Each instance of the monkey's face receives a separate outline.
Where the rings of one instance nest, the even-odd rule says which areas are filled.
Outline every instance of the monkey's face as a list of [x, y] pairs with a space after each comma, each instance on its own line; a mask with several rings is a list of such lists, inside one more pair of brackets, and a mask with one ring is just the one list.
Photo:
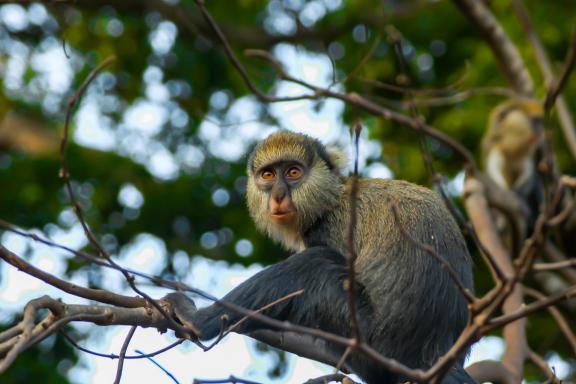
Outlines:
[[268, 195], [268, 212], [271, 221], [277, 224], [290, 226], [295, 224], [298, 212], [292, 197], [292, 191], [298, 187], [302, 182], [305, 176], [307, 169], [304, 164], [294, 161], [280, 161], [276, 163], [263, 166], [255, 172], [254, 180], [258, 188]]
[[540, 137], [539, 133], [542, 122], [541, 119], [533, 118], [529, 116], [522, 111], [514, 110], [506, 114], [500, 124], [499, 132], [500, 142], [498, 146], [505, 156], [514, 158], [527, 156], [532, 153], [538, 142]]
[[250, 213], [257, 227], [274, 239], [283, 243], [287, 248], [298, 249], [301, 235], [322, 216], [336, 205], [343, 189], [338, 170], [323, 145], [314, 139], [304, 135], [285, 131], [281, 131], [270, 136], [259, 144], [250, 157], [248, 167], [247, 202]]

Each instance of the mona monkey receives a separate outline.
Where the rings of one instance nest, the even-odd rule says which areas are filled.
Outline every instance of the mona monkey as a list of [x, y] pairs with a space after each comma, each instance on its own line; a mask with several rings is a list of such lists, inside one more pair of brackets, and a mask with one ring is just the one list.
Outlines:
[[[349, 194], [352, 179], [341, 175], [339, 156], [332, 154], [317, 140], [305, 135], [281, 130], [259, 143], [249, 158], [248, 165], [247, 205], [257, 227], [288, 249], [297, 252], [285, 260], [263, 270], [235, 288], [219, 302], [197, 310], [190, 299], [187, 305], [178, 292], [171, 294], [165, 299], [172, 302], [179, 320], [193, 323], [201, 332], [200, 340], [208, 340], [219, 335], [223, 319], [232, 325], [244, 317], [224, 304], [230, 303], [252, 310], [257, 310], [291, 293], [303, 289], [304, 293], [271, 306], [262, 313], [276, 319], [349, 337], [353, 337], [347, 287], [347, 234], [350, 217]], [[452, 278], [439, 261], [404, 236], [400, 226], [417, 241], [432, 247], [452, 268], [462, 284], [472, 292], [472, 274], [470, 257], [459, 228], [439, 197], [433, 191], [405, 181], [376, 179], [359, 179], [357, 195], [357, 222], [355, 227], [356, 273], [357, 290], [355, 300], [362, 339], [383, 355], [413, 368], [427, 369], [449, 350], [468, 321], [467, 302]], [[247, 318], [234, 328], [235, 332], [246, 334], [284, 350], [331, 364], [336, 366], [346, 350], [345, 346], [312, 337], [276, 329], [254, 319]], [[369, 357], [359, 352], [352, 352], [341, 367], [358, 375], [368, 384], [404, 383], [405, 378], [387, 370]], [[447, 373], [443, 384], [475, 383], [462, 367], [463, 357]], [[397, 217], [392, 213], [391, 204], [397, 205]], [[275, 333], [281, 335], [271, 343], [270, 335]], [[296, 337], [296, 349], [290, 342]]]
[[534, 155], [541, 137], [544, 112], [543, 105], [538, 101], [530, 99], [514, 98], [499, 105], [491, 112], [486, 133], [482, 141], [482, 150], [485, 170], [492, 180], [505, 190], [513, 190], [520, 193], [530, 187], [535, 178]]
[[496, 208], [495, 219], [503, 240], [509, 250], [516, 254], [524, 241], [537, 217], [540, 204], [543, 199], [543, 190], [536, 174], [535, 159], [542, 134], [544, 111], [542, 103], [536, 100], [523, 98], [513, 98], [495, 107], [490, 115], [486, 132], [482, 141], [482, 154], [485, 173], [504, 192], [496, 190], [488, 193], [488, 197], [492, 205]]

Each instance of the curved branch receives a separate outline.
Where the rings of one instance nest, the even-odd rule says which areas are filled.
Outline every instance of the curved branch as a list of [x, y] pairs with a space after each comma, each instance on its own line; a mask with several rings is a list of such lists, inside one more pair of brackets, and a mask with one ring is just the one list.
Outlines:
[[479, 383], [491, 382], [497, 384], [514, 384], [514, 376], [505, 365], [498, 361], [492, 360], [484, 360], [475, 363], [466, 368], [466, 371]]
[[20, 270], [29, 275], [37, 278], [67, 293], [102, 303], [129, 308], [146, 307], [146, 300], [142, 298], [125, 296], [99, 289], [92, 289], [79, 286], [58, 278], [35, 267], [16, 255], [0, 244], [0, 258]]
[[118, 363], [116, 377], [114, 381], [114, 384], [120, 384], [121, 379], [123, 370], [124, 362], [127, 350], [130, 342], [137, 328], [136, 326], [132, 326], [127, 336], [126, 337], [121, 349]]
[[[262, 92], [252, 81], [246, 70], [233, 51], [225, 35], [205, 7], [203, 1], [195, 0], [206, 20], [218, 37], [224, 48], [225, 54], [241, 76], [247, 87], [260, 99], [267, 102], [277, 102], [295, 100], [329, 98], [337, 99], [372, 114], [403, 125], [415, 130], [420, 130], [426, 135], [434, 139], [454, 151], [465, 161], [468, 172], [475, 175], [477, 171], [472, 155], [464, 146], [447, 135], [428, 125], [424, 124], [410, 117], [383, 107], [355, 93], [344, 94], [327, 88], [318, 87], [291, 76], [283, 72], [279, 73], [283, 79], [301, 85], [314, 93], [291, 97], [277, 97], [268, 95]], [[283, 68], [271, 55], [262, 54], [258, 56], [271, 62], [275, 68]], [[251, 50], [250, 54], [255, 55], [257, 51]]]

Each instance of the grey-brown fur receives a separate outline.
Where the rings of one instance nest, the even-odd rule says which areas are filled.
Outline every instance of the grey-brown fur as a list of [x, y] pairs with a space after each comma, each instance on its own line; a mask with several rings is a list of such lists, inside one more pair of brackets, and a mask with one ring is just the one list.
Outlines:
[[[463, 239], [455, 222], [439, 197], [430, 190], [405, 181], [372, 179], [359, 180], [355, 237], [357, 281], [359, 285], [356, 298], [361, 331], [365, 340], [383, 355], [397, 360], [410, 367], [424, 369], [429, 367], [450, 348], [467, 323], [467, 303], [448, 273], [436, 259], [412, 243], [400, 232], [402, 227], [420, 243], [429, 245], [450, 264], [465, 287], [472, 290], [471, 261]], [[351, 323], [348, 295], [344, 288], [347, 277], [347, 236], [350, 213], [349, 200], [350, 180], [339, 175], [337, 163], [319, 142], [304, 135], [282, 132], [271, 136], [257, 146], [249, 161], [247, 199], [249, 210], [258, 228], [286, 246], [299, 252], [284, 261], [265, 269], [231, 291], [223, 300], [250, 309], [256, 310], [294, 291], [304, 289], [304, 294], [277, 304], [266, 310], [265, 314], [274, 318], [351, 337]], [[262, 167], [289, 159], [298, 161], [307, 168], [301, 183], [293, 184], [289, 193], [297, 212], [296, 222], [290, 225], [278, 224], [271, 220], [266, 189], [258, 188], [255, 179]], [[392, 384], [403, 380], [363, 354], [352, 353], [343, 365], [370, 384]], [[240, 319], [241, 315], [217, 304], [198, 310], [191, 308], [189, 318], [203, 333], [203, 339], [213, 338], [219, 334], [222, 316], [226, 314], [231, 324]], [[321, 345], [326, 349], [323, 360], [335, 365], [346, 350], [342, 345], [311, 341], [308, 349], [302, 345], [294, 351], [306, 357], [317, 358], [313, 350]], [[474, 383], [463, 369], [460, 361], [449, 372], [443, 384]], [[258, 337], [258, 332], [271, 330], [263, 324], [249, 319], [234, 331]], [[390, 204], [395, 204], [399, 212], [399, 223], [395, 219]]]
[[[356, 263], [357, 281], [363, 286], [377, 318], [367, 335], [372, 345], [379, 346], [384, 355], [396, 358], [413, 367], [429, 366], [450, 347], [466, 324], [467, 316], [466, 303], [446, 271], [442, 267], [439, 262], [416, 246], [401, 233], [400, 225], [420, 243], [433, 246], [437, 253], [448, 261], [456, 271], [465, 286], [472, 288], [471, 261], [464, 241], [455, 222], [436, 193], [426, 188], [400, 180], [369, 179], [359, 181], [357, 209], [359, 213], [355, 233], [355, 246], [358, 256]], [[348, 194], [342, 194], [337, 205], [327, 210], [327, 215], [306, 233], [305, 241], [308, 246], [325, 245], [347, 254], [347, 234], [350, 208]], [[395, 219], [390, 205], [395, 203], [399, 214], [399, 223]], [[348, 187], [351, 181], [345, 177], [344, 181]]]
[[[464, 327], [467, 319], [466, 302], [437, 260], [414, 245], [401, 233], [400, 226], [423, 244], [430, 245], [455, 268], [465, 286], [472, 288], [471, 262], [465, 243], [453, 218], [435, 192], [412, 183], [398, 180], [365, 179], [359, 181], [357, 197], [358, 218], [355, 233], [355, 246], [358, 256], [356, 263], [357, 280], [364, 287], [377, 319], [367, 333], [372, 345], [379, 346], [383, 354], [396, 358], [413, 367], [429, 366], [450, 347]], [[304, 215], [295, 228], [286, 228], [273, 224], [267, 217], [267, 196], [253, 188], [254, 183], [249, 180], [247, 200], [249, 209], [258, 227], [274, 239], [296, 251], [315, 245], [325, 245], [333, 248], [344, 255], [348, 254], [347, 239], [350, 208], [349, 199], [350, 179], [335, 175], [333, 164], [326, 164], [325, 158], [312, 151], [318, 148], [318, 141], [303, 135], [284, 131], [270, 136], [253, 151], [248, 169], [249, 177], [254, 178], [254, 171], [265, 164], [288, 158], [306, 159], [311, 171], [303, 185], [292, 191], [292, 198], [300, 214]], [[390, 204], [395, 204], [398, 210], [400, 222], [396, 222]]]

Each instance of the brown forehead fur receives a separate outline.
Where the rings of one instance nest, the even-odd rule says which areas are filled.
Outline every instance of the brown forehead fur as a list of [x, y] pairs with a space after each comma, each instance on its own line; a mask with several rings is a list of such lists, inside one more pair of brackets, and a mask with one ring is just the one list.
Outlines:
[[317, 140], [307, 135], [288, 131], [279, 131], [269, 136], [264, 140], [258, 144], [250, 156], [248, 164], [249, 171], [253, 172], [263, 166], [274, 162], [280, 160], [292, 159], [301, 161], [304, 160], [308, 165], [312, 165], [317, 156], [326, 162], [329, 169], [333, 169], [334, 165], [330, 159], [324, 146]]
[[544, 114], [543, 104], [539, 101], [525, 98], [514, 98], [498, 105], [494, 110], [495, 112], [493, 115], [497, 121], [501, 121], [505, 118], [507, 114], [515, 110], [523, 111], [528, 117], [535, 118], [542, 118]]

